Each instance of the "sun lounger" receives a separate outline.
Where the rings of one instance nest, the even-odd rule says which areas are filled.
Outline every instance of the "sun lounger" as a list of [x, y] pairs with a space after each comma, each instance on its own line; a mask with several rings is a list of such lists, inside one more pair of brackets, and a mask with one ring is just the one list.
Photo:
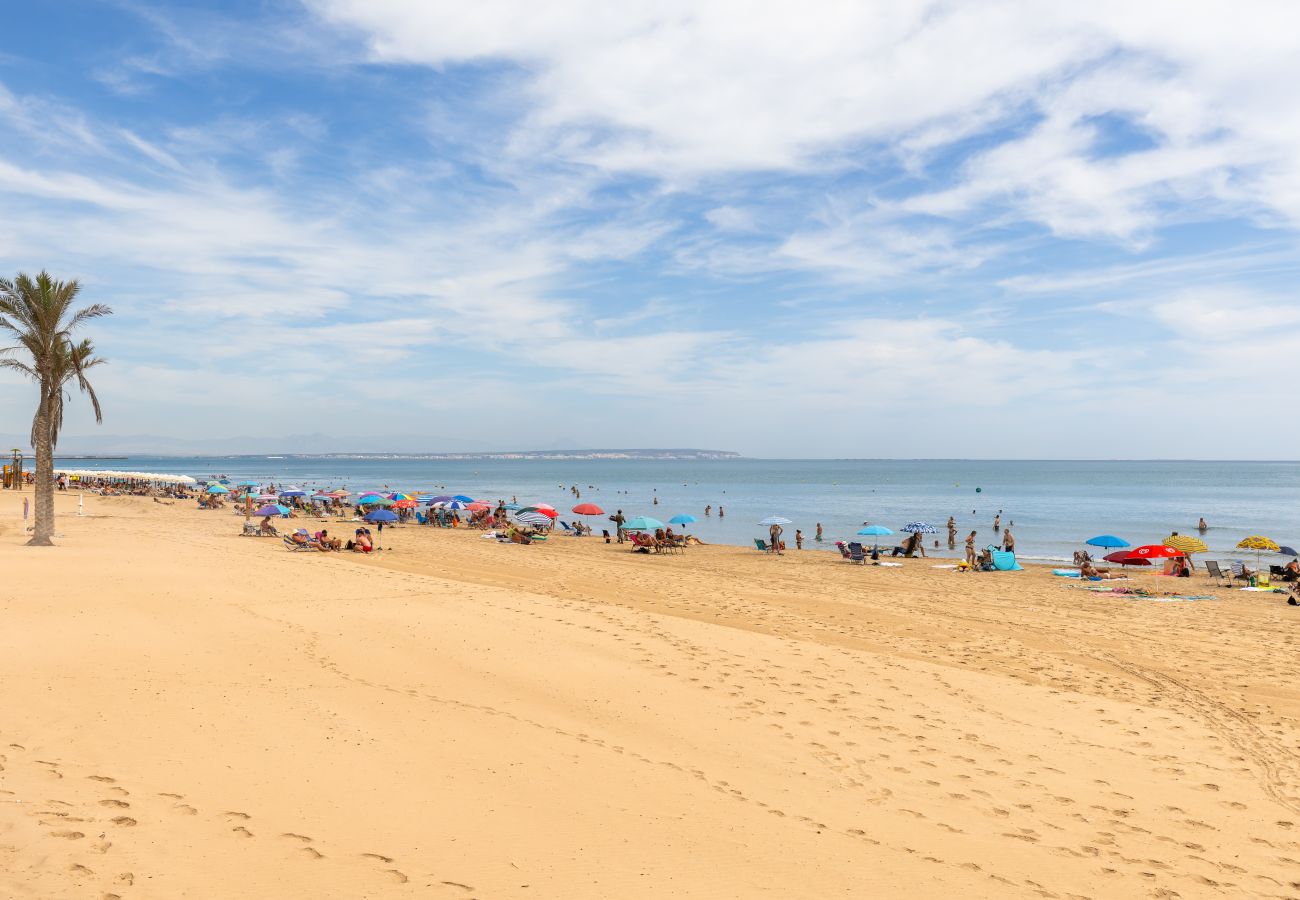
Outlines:
[[866, 558], [866, 552], [862, 544], [857, 542], [850, 542], [847, 547], [847, 554], [850, 561], [855, 564], [864, 565]]
[[1231, 585], [1231, 576], [1229, 572], [1224, 572], [1217, 561], [1207, 560], [1205, 566], [1207, 574], [1215, 579], [1217, 585]]
[[298, 552], [305, 551], [312, 552], [316, 551], [320, 548], [312, 543], [297, 543], [288, 535], [284, 535], [282, 539], [286, 549], [292, 552]]
[[766, 542], [762, 539], [754, 539], [755, 547], [760, 551], [764, 552], [768, 552], [769, 548]]

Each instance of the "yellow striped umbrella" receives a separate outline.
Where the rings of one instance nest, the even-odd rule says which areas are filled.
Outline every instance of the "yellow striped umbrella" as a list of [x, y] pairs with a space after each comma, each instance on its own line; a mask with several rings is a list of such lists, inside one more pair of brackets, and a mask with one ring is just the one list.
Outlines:
[[1196, 537], [1181, 535], [1171, 535], [1163, 541], [1163, 545], [1183, 552], [1189, 554], [1208, 551], [1208, 547], [1203, 541]]
[[1280, 549], [1278, 544], [1270, 538], [1257, 535], [1253, 535], [1245, 538], [1239, 542], [1236, 546], [1241, 549], [1253, 549], [1257, 551], [1257, 568], [1259, 567], [1260, 561], [1260, 554], [1265, 551], [1276, 552]]

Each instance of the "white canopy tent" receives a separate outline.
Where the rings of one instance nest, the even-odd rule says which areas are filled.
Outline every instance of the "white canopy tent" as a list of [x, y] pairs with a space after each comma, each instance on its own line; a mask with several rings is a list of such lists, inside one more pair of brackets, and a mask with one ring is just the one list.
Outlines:
[[170, 484], [196, 484], [195, 479], [189, 476], [172, 474], [106, 470], [76, 469], [67, 469], [56, 467], [55, 472], [82, 479], [100, 479], [120, 481], [129, 481], [163, 483]]

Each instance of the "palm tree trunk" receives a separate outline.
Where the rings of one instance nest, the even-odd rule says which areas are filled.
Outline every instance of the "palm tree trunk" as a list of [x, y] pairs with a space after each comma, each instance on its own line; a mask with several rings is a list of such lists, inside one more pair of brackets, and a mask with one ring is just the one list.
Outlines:
[[48, 406], [42, 399], [34, 425], [34, 447], [36, 459], [35, 486], [35, 516], [33, 537], [28, 541], [28, 546], [53, 546], [51, 538], [54, 531], [53, 447], [50, 434]]

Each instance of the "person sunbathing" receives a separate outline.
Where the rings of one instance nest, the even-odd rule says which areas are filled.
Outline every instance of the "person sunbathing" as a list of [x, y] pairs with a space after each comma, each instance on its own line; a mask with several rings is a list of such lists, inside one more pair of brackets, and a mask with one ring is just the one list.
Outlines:
[[1080, 565], [1080, 578], [1090, 580], [1111, 580], [1119, 578], [1126, 578], [1126, 576], [1117, 576], [1113, 574], [1107, 569], [1097, 569], [1090, 559]]
[[299, 530], [294, 532], [290, 536], [290, 540], [296, 545], [302, 547], [309, 547], [313, 549], [324, 549], [304, 530]]

